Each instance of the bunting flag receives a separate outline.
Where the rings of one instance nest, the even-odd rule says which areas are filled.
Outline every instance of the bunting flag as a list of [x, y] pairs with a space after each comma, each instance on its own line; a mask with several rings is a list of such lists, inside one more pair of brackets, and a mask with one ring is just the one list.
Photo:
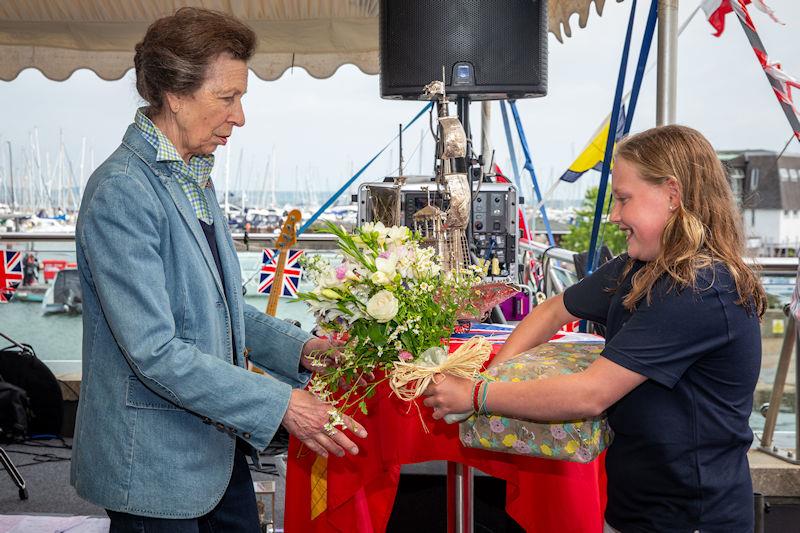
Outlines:
[[[299, 262], [304, 250], [289, 250], [284, 270], [283, 284], [281, 296], [296, 297], [300, 280], [302, 273], [302, 269]], [[262, 264], [258, 292], [264, 294], [269, 294], [271, 291], [277, 267], [277, 262], [279, 254], [278, 250], [268, 249], [263, 249], [262, 258]]]
[[[714, 27], [716, 31], [714, 35], [718, 37], [723, 33], [725, 26], [725, 16], [734, 10], [730, 0], [703, 0], [700, 7], [703, 9], [710, 24]], [[755, 7], [769, 16], [776, 22], [783, 24], [777, 18], [773, 10], [766, 5], [762, 0], [754, 0], [752, 3]], [[750, 4], [752, 0], [742, 0], [742, 5]], [[738, 0], [733, 0], [736, 4]]]
[[0, 264], [0, 303], [7, 303], [11, 298], [23, 279], [22, 256], [22, 251], [4, 250], [2, 260]]
[[[602, 167], [610, 124], [610, 117], [603, 125], [586, 147], [560, 178], [560, 180], [572, 183], [576, 181], [586, 172], [592, 169], [600, 171]], [[621, 138], [624, 130], [626, 121], [624, 104], [620, 108], [620, 115], [617, 124], [617, 130], [615, 136], [615, 142]]]
[[[717, 31], [716, 36], [720, 36], [724, 28], [724, 16], [731, 12], [735, 12], [759, 62], [780, 104], [796, 138], [800, 141], [800, 118], [792, 99], [791, 88], [800, 89], [800, 83], [796, 79], [782, 71], [779, 62], [770, 62], [768, 55], [759, 35], [746, 7], [750, 0], [705, 0], [701, 6], [704, 10], [711, 24]], [[775, 16], [773, 11], [761, 0], [753, 0], [753, 4], [760, 10], [766, 13], [777, 22], [781, 23]]]

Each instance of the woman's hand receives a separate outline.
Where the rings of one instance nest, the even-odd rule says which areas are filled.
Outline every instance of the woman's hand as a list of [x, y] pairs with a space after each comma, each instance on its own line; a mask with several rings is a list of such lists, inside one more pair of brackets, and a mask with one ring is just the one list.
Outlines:
[[[329, 453], [342, 457], [346, 452], [354, 455], [358, 453], [358, 447], [342, 430], [331, 426], [333, 406], [319, 401], [309, 392], [299, 389], [293, 389], [287, 410], [281, 423], [289, 433], [297, 438], [310, 449], [321, 456], [327, 457]], [[366, 429], [347, 415], [340, 415], [345, 428], [360, 438], [365, 438], [367, 434]]]
[[423, 401], [423, 405], [433, 408], [433, 418], [438, 420], [451, 413], [458, 414], [473, 411], [472, 396], [474, 381], [445, 374], [436, 374], [431, 382], [423, 393], [427, 398]]
[[[329, 369], [333, 369], [337, 367], [341, 354], [338, 348], [347, 341], [339, 339], [324, 337], [314, 337], [306, 342], [303, 347], [300, 359], [300, 364], [305, 368], [311, 372], [324, 372]], [[360, 377], [356, 383], [356, 386], [365, 386], [374, 379], [373, 373], [367, 373]], [[348, 388], [353, 386], [347, 382], [343, 378], [339, 385], [343, 388]]]
[[338, 348], [342, 343], [334, 342], [325, 337], [313, 337], [306, 342], [303, 346], [303, 350], [300, 356], [300, 363], [304, 368], [310, 372], [320, 372], [328, 368], [335, 368], [339, 360], [340, 355]]

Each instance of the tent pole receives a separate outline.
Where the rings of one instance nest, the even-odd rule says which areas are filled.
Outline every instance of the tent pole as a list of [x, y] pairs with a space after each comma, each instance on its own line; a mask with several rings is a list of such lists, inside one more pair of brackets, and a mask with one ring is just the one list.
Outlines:
[[491, 129], [491, 101], [481, 101], [481, 154], [484, 159], [484, 171], [488, 173], [492, 173], [494, 169], [490, 168], [492, 147], [490, 131]]
[[658, 45], [657, 68], [657, 109], [656, 124], [659, 126], [676, 123], [676, 118], [678, 38], [678, 0], [658, 0]]

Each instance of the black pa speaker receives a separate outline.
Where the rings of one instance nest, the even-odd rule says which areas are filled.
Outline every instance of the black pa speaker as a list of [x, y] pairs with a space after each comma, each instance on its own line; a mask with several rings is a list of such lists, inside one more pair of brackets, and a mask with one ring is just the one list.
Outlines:
[[547, 0], [380, 0], [380, 27], [381, 97], [393, 99], [421, 99], [422, 88], [433, 80], [441, 80], [443, 67], [447, 94], [468, 95], [474, 100], [486, 100], [546, 96], [547, 89]]

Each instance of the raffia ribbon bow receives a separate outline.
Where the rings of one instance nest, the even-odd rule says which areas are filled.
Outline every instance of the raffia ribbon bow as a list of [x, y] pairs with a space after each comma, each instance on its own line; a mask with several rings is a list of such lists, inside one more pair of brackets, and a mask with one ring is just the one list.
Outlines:
[[435, 375], [441, 373], [469, 379], [473, 378], [488, 359], [491, 353], [492, 346], [488, 340], [481, 336], [475, 336], [470, 339], [454, 352], [448, 356], [445, 349], [441, 347], [428, 348], [416, 362], [393, 362], [394, 369], [391, 373], [390, 386], [394, 393], [402, 400], [411, 401], [421, 396]]

